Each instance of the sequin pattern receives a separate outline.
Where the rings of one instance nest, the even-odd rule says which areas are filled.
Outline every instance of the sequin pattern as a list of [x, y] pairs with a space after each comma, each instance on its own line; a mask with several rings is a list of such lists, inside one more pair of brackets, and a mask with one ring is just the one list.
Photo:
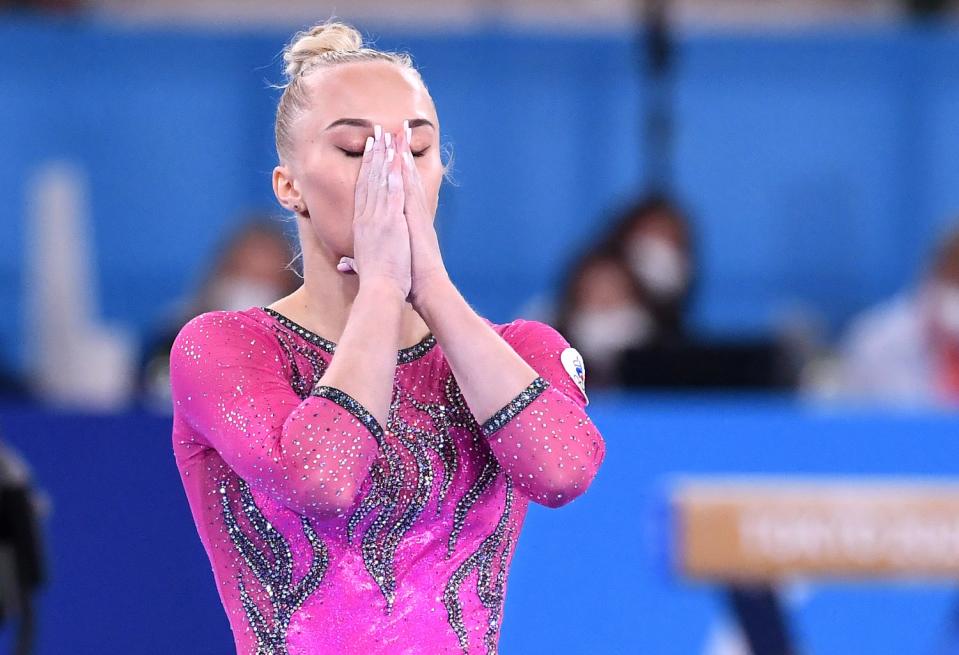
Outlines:
[[484, 424], [477, 423], [433, 336], [397, 353], [396, 379], [386, 422], [379, 426], [363, 405], [338, 388], [318, 384], [337, 346], [266, 307], [238, 312], [209, 312], [182, 329], [171, 354], [171, 380], [175, 400], [174, 446], [185, 489], [220, 585], [230, 585], [225, 601], [239, 652], [275, 655], [319, 652], [496, 654], [509, 564], [529, 499], [556, 507], [583, 492], [603, 459], [604, 443], [584, 412], [585, 396], [559, 360], [568, 343], [545, 324], [520, 321], [494, 327], [540, 375]]
[[[361, 545], [365, 565], [379, 587], [386, 602], [386, 611], [391, 612], [395, 598], [396, 583], [394, 558], [398, 545], [425, 508], [432, 494], [436, 474], [426, 450], [435, 451], [443, 465], [442, 480], [439, 486], [436, 514], [440, 514], [450, 485], [459, 466], [460, 456], [450, 433], [453, 427], [466, 428], [476, 438], [478, 427], [468, 410], [453, 376], [449, 374], [444, 383], [444, 400], [438, 403], [423, 402], [406, 393], [396, 393], [391, 404], [388, 423], [390, 433], [397, 437], [382, 445], [383, 460], [373, 464], [371, 471], [372, 487], [348, 521], [348, 538], [352, 543], [357, 526], [374, 511], [376, 517], [363, 535]], [[453, 530], [449, 536], [449, 555], [466, 519], [466, 513], [488, 484], [486, 473], [491, 461], [495, 467], [495, 461], [490, 457], [479, 482], [482, 487], [473, 486], [456, 507]], [[419, 428], [400, 416], [399, 407], [405, 402], [429, 416], [432, 429]], [[401, 448], [415, 461], [415, 476], [410, 480], [405, 479]], [[401, 506], [402, 489], [411, 487], [413, 491], [408, 502]]]
[[328, 398], [346, 409], [363, 423], [382, 446], [383, 434], [383, 430], [379, 423], [365, 407], [353, 398], [341, 390], [327, 385], [317, 385], [312, 390], [311, 395], [318, 397]]
[[541, 377], [537, 376], [529, 385], [504, 407], [497, 412], [483, 424], [482, 431], [488, 437], [505, 425], [528, 406], [549, 387], [549, 383]]
[[[273, 316], [277, 321], [306, 340], [331, 354], [335, 354], [336, 344], [316, 334], [269, 307], [262, 307], [261, 309]], [[437, 343], [434, 335], [430, 334], [413, 346], [398, 351], [397, 360], [398, 365], [408, 363], [421, 357]]]
[[241, 572], [236, 578], [244, 611], [256, 638], [256, 655], [287, 655], [286, 632], [293, 614], [318, 587], [328, 567], [328, 551], [305, 516], [300, 519], [303, 531], [311, 547], [312, 561], [307, 574], [297, 582], [293, 582], [293, 557], [288, 541], [264, 516], [255, 502], [249, 486], [240, 478], [235, 483], [239, 490], [239, 500], [242, 511], [256, 535], [269, 549], [269, 555], [259, 550], [250, 535], [244, 532], [232, 508], [228, 489], [233, 485], [225, 479], [220, 483], [223, 517], [230, 539], [250, 571], [261, 586], [269, 600], [270, 616], [265, 616], [260, 607], [255, 603], [248, 590], [245, 576]]
[[[483, 638], [487, 655], [494, 655], [497, 651], [496, 637], [499, 629], [499, 620], [504, 598], [504, 589], [506, 574], [505, 562], [512, 547], [512, 531], [507, 532], [513, 501], [513, 486], [509, 476], [505, 476], [506, 491], [504, 508], [494, 531], [480, 543], [479, 547], [453, 572], [444, 590], [443, 600], [448, 612], [449, 620], [464, 653], [469, 653], [469, 644], [460, 597], [460, 590], [465, 580], [473, 570], [477, 572], [477, 593], [483, 605], [488, 611], [488, 626]], [[498, 572], [494, 579], [492, 573], [494, 565], [498, 565]]]

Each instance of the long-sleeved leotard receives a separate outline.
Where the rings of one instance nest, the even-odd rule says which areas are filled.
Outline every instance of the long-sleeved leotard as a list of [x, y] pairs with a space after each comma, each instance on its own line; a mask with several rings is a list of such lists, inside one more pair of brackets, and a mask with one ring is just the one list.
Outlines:
[[605, 442], [586, 414], [582, 362], [559, 333], [541, 322], [520, 320], [492, 326], [538, 374], [535, 381], [481, 426], [467, 406], [440, 347], [432, 336], [399, 352], [387, 425], [381, 425], [361, 404], [337, 388], [318, 384], [334, 353], [335, 345], [268, 308], [253, 307], [243, 311], [217, 311], [199, 315], [182, 328], [173, 345], [170, 368], [174, 405], [173, 452], [240, 654], [383, 654], [496, 653], [509, 565], [529, 500], [556, 508], [585, 492], [604, 458]]

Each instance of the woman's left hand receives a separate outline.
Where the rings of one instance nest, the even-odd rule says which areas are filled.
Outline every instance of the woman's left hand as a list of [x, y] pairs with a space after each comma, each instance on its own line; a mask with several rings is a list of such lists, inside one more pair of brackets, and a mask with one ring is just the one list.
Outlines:
[[405, 193], [404, 212], [407, 222], [410, 238], [411, 260], [411, 289], [409, 300], [415, 309], [418, 309], [430, 294], [430, 289], [451, 282], [441, 255], [437, 234], [434, 227], [433, 214], [430, 210], [410, 147], [410, 131], [405, 120], [404, 129], [397, 142], [397, 152], [403, 159], [403, 181]]

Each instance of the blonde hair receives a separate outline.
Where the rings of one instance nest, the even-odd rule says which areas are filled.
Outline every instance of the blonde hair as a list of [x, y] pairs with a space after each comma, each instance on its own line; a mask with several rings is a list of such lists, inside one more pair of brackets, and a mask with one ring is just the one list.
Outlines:
[[282, 160], [292, 151], [291, 126], [299, 112], [307, 108], [309, 103], [305, 87], [304, 78], [315, 70], [346, 63], [369, 61], [385, 61], [419, 74], [408, 54], [381, 51], [363, 46], [363, 38], [357, 29], [341, 22], [330, 20], [316, 25], [308, 30], [297, 32], [284, 50], [286, 84], [282, 85], [283, 91], [277, 108], [275, 128], [275, 141], [278, 154]]

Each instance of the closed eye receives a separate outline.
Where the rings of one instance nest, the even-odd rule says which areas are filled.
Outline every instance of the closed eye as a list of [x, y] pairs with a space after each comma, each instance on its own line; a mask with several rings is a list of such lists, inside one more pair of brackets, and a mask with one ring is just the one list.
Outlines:
[[[342, 148], [338, 148], [348, 157], [362, 157], [364, 151], [353, 151]], [[420, 151], [412, 153], [414, 157], [422, 157], [430, 147], [428, 146]]]

